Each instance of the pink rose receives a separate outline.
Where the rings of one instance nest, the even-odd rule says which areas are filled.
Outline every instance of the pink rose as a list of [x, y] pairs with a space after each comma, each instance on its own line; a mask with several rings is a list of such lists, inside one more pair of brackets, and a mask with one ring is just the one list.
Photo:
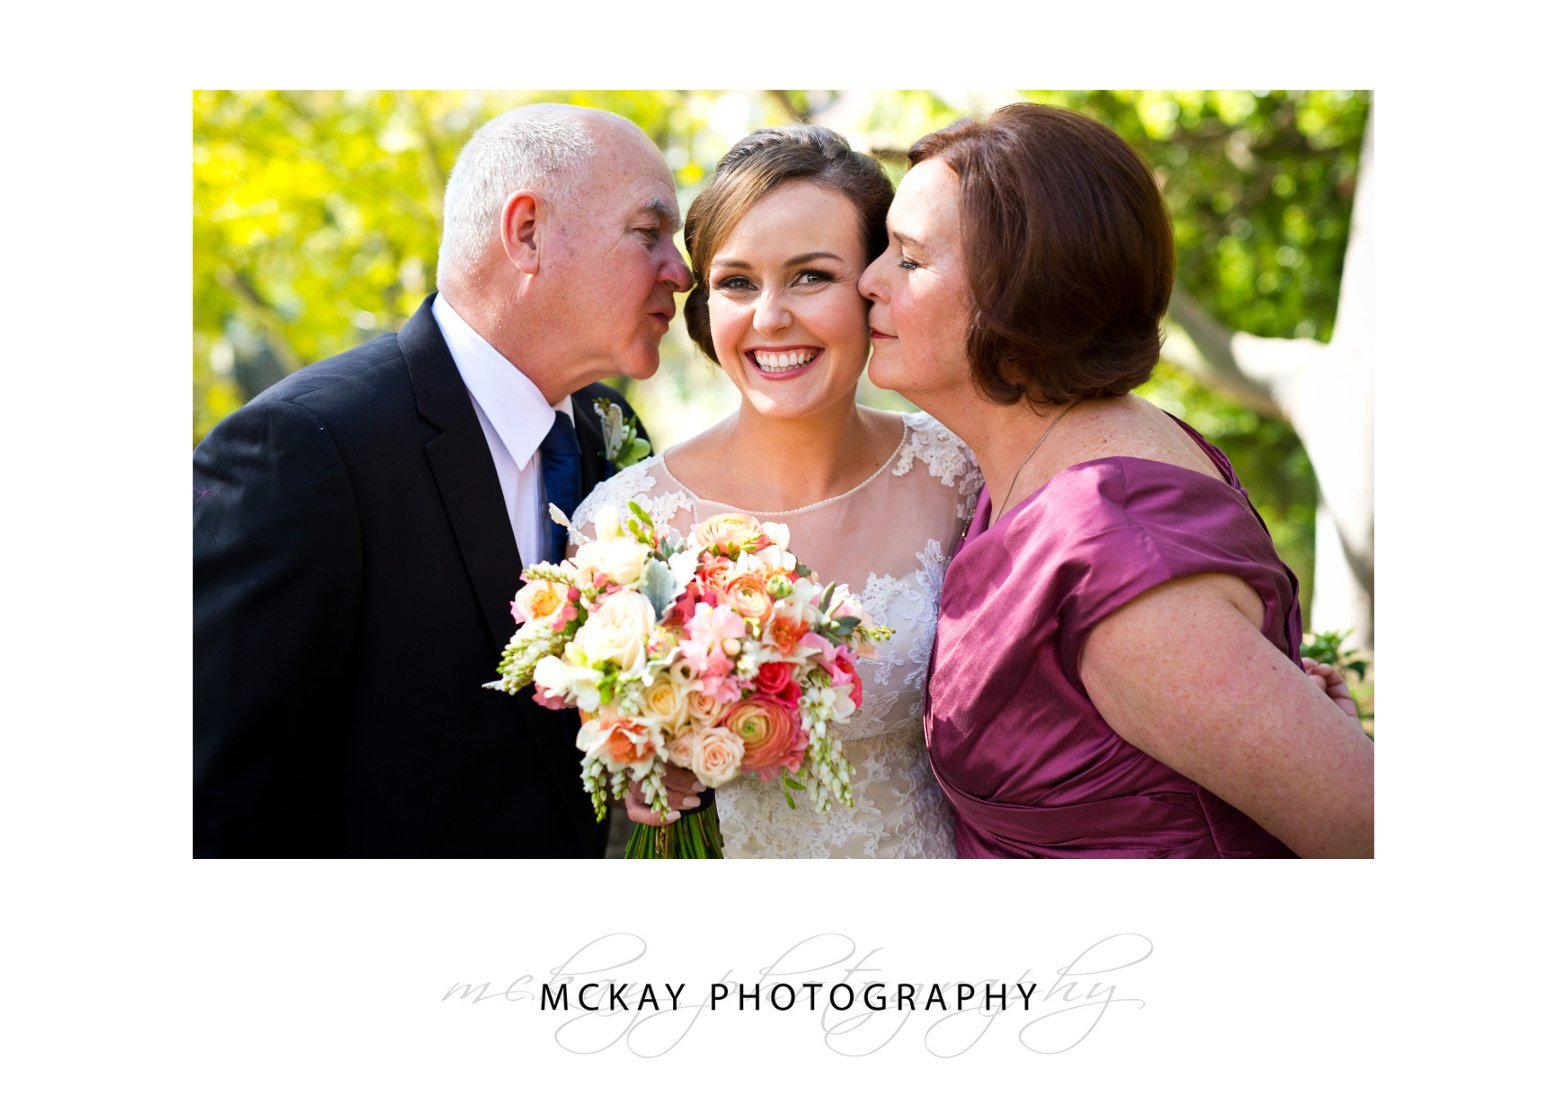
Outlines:
[[792, 665], [785, 662], [774, 661], [763, 664], [753, 681], [757, 692], [776, 698], [786, 707], [792, 710], [797, 708], [801, 695], [801, 690], [794, 678], [794, 670]]

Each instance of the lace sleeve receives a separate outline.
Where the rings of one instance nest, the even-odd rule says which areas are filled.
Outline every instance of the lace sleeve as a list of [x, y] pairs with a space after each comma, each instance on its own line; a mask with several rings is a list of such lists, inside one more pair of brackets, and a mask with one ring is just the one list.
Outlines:
[[571, 542], [578, 545], [590, 537], [598, 512], [605, 507], [624, 509], [628, 502], [634, 500], [643, 507], [647, 507], [647, 498], [658, 482], [651, 468], [656, 459], [646, 459], [621, 471], [597, 485], [577, 508], [571, 519]]
[[581, 543], [593, 533], [593, 525], [598, 512], [607, 507], [623, 511], [630, 501], [636, 501], [652, 520], [657, 531], [662, 534], [674, 530], [684, 533], [688, 528], [690, 516], [696, 505], [693, 496], [677, 484], [662, 465], [662, 456], [656, 456], [637, 463], [599, 484], [580, 505], [572, 518], [572, 542]]
[[973, 452], [949, 430], [933, 417], [924, 412], [906, 417], [909, 432], [893, 470], [894, 475], [902, 476], [909, 473], [916, 459], [925, 464], [930, 475], [948, 487], [956, 489], [959, 500], [959, 519], [965, 523], [972, 518], [978, 494], [983, 485], [983, 478]]

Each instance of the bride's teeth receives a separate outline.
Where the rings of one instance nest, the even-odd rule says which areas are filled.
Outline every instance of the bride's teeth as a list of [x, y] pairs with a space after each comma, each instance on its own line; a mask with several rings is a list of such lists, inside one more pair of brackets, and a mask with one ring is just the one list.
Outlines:
[[758, 364], [769, 371], [781, 371], [805, 364], [813, 360], [819, 350], [797, 350], [780, 353], [769, 353], [755, 352], [753, 355]]

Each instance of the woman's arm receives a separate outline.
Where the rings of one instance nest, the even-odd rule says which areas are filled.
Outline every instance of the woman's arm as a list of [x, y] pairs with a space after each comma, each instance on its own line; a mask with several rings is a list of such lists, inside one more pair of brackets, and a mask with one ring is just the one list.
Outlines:
[[1098, 624], [1085, 641], [1079, 669], [1086, 691], [1106, 721], [1120, 736], [1235, 806], [1304, 857], [1370, 857], [1373, 852], [1373, 748], [1358, 724], [1259, 632], [1262, 602], [1240, 579], [1224, 575], [1204, 575], [1172, 581], [1148, 591]]

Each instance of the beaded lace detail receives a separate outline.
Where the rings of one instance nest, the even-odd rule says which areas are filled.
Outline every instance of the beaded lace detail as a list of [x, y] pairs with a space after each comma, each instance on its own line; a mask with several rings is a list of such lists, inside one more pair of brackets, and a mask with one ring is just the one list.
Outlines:
[[[926, 755], [922, 721], [923, 694], [944, 571], [972, 513], [982, 479], [971, 452], [929, 415], [905, 415], [901, 444], [873, 475], [844, 494], [783, 514], [752, 514], [789, 525], [792, 549], [820, 578], [855, 586], [871, 620], [895, 629], [893, 639], [879, 647], [877, 660], [861, 662], [864, 690], [862, 708], [840, 729], [853, 768], [854, 808], [833, 807], [820, 815], [804, 803], [791, 810], [778, 789], [747, 773], [716, 791], [726, 857], [951, 857], [954, 853], [950, 810], [933, 778]], [[595, 489], [573, 516], [573, 529], [590, 535], [598, 509], [636, 500], [659, 528], [687, 534], [698, 520], [733, 507], [699, 497], [677, 480], [658, 455], [624, 470]]]

